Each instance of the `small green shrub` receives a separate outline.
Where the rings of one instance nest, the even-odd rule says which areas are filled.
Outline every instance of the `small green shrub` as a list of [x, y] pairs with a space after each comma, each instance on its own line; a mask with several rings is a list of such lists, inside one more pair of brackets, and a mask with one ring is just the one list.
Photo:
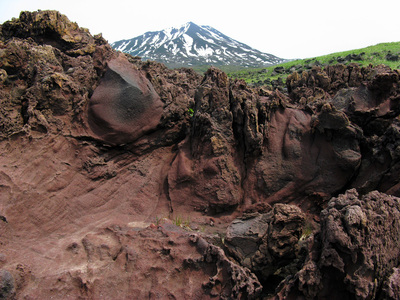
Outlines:
[[184, 220], [182, 216], [178, 215], [180, 216], [176, 216], [173, 220], [173, 223], [177, 226], [184, 228], [190, 228], [190, 220], [189, 218], [185, 220]]
[[306, 222], [303, 228], [301, 238], [300, 236], [300, 240], [304, 240], [306, 239], [313, 233], [314, 227], [311, 221], [306, 221]]
[[162, 222], [163, 218], [159, 218], [157, 215], [155, 219], [155, 224], [157, 227], [161, 225], [161, 220]]

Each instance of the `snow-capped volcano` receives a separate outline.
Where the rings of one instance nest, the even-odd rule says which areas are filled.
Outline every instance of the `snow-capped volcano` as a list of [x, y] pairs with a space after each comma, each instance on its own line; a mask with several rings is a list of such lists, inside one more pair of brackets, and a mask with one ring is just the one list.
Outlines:
[[273, 55], [261, 52], [235, 40], [223, 34], [217, 30], [209, 26], [198, 26], [190, 21], [179, 28], [171, 28], [160, 31], [148, 32], [140, 36], [131, 39], [118, 41], [111, 44], [114, 49], [128, 53], [134, 56], [140, 56], [144, 60], [148, 59], [158, 61], [163, 63], [170, 67], [192, 66], [205, 65], [231, 65], [247, 67], [261, 67], [280, 63], [284, 60]]

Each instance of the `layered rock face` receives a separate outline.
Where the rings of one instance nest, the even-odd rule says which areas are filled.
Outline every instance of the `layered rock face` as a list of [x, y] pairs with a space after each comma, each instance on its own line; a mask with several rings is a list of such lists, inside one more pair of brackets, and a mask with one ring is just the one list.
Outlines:
[[[0, 293], [3, 298], [47, 298], [122, 299], [134, 297], [155, 299], [212, 298], [230, 299], [273, 298], [399, 298], [398, 267], [399, 157], [399, 72], [382, 66], [361, 68], [356, 65], [337, 65], [289, 75], [287, 83], [288, 93], [250, 88], [241, 80], [229, 80], [226, 74], [212, 67], [202, 76], [189, 69], [171, 70], [160, 64], [115, 52], [100, 35], [94, 36], [56, 11], [21, 12], [21, 16], [0, 26], [0, 222], [2, 241], [0, 247]], [[169, 222], [158, 222], [164, 218], [190, 220], [192, 231], [183, 230]]]

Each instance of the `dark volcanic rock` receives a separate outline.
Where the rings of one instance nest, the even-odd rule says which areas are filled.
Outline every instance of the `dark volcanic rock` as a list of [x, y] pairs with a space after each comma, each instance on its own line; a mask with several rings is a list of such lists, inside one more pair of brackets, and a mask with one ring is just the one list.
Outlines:
[[160, 121], [163, 111], [163, 104], [149, 81], [135, 68], [129, 64], [128, 59], [121, 57], [108, 62], [108, 67], [99, 85], [95, 90], [89, 102], [88, 114], [89, 124], [94, 133], [107, 142], [114, 144], [121, 144], [135, 141], [140, 137], [150, 131], [154, 131]]
[[343, 276], [343, 283], [347, 290], [359, 299], [374, 298], [383, 281], [390, 273], [391, 269], [398, 266], [400, 255], [399, 245], [400, 241], [400, 199], [376, 192], [372, 192], [360, 198], [355, 190], [350, 190], [345, 194], [331, 200], [326, 210], [321, 212], [322, 230], [322, 248], [320, 264], [322, 268], [332, 269], [332, 273], [328, 272], [321, 272], [332, 281], [338, 279], [331, 276], [337, 272]]
[[188, 266], [196, 268], [200, 264], [207, 264], [214, 263], [217, 267], [216, 274], [209, 279], [209, 282], [202, 285], [206, 292], [206, 293], [213, 297], [217, 297], [218, 296], [223, 299], [255, 299], [261, 294], [262, 287], [257, 278], [248, 268], [237, 265], [229, 260], [222, 249], [218, 247], [208, 243], [202, 238], [192, 234], [191, 241], [197, 244], [197, 248], [203, 257], [195, 260], [191, 259], [185, 261]]
[[388, 60], [393, 61], [398, 61], [400, 60], [400, 56], [397, 54], [388, 53], [385, 58]]
[[[68, 129], [82, 133], [85, 132], [84, 115], [84, 109], [88, 97], [93, 91], [100, 77], [104, 71], [106, 61], [116, 54], [101, 36], [92, 37], [86, 30], [80, 28], [58, 12], [47, 11], [38, 13], [22, 12], [21, 18], [7, 22], [1, 27], [0, 50], [0, 67], [7, 76], [7, 80], [3, 81], [0, 93], [2, 102], [1, 115], [1, 137], [5, 137], [22, 132], [44, 133], [65, 130], [65, 120], [61, 116], [70, 115], [80, 121], [78, 127], [73, 125]], [[62, 45], [68, 45], [68, 50]]]
[[383, 299], [399, 299], [400, 297], [400, 269], [398, 268], [393, 268], [393, 272], [390, 276], [384, 283], [382, 295], [380, 298]]
[[10, 272], [2, 269], [0, 271], [0, 299], [12, 299], [15, 293], [15, 284], [14, 279]]
[[18, 38], [25, 39], [32, 38], [37, 44], [46, 44], [66, 52], [68, 55], [77, 56], [89, 54], [93, 54], [96, 50], [95, 42], [95, 38], [91, 35], [87, 29], [81, 28], [74, 22], [70, 22], [66, 16], [56, 11], [46, 11], [38, 13], [23, 11], [18, 18], [4, 23], [1, 28], [3, 38], [6, 39]]
[[227, 230], [226, 239], [226, 245], [229, 250], [241, 264], [247, 267], [257, 274], [265, 282], [271, 281], [271, 276], [283, 279], [290, 274], [287, 269], [294, 266], [290, 266], [298, 255], [299, 248], [298, 245], [305, 221], [305, 217], [302, 211], [294, 205], [276, 204], [269, 213], [253, 215], [234, 220]]
[[[346, 155], [356, 166], [360, 162], [359, 167], [353, 169], [355, 173], [347, 179], [351, 181], [349, 186], [358, 188], [366, 193], [375, 189], [399, 196], [397, 184], [393, 184], [393, 174], [398, 168], [398, 159], [393, 150], [397, 148], [398, 139], [394, 137], [397, 133], [398, 121], [396, 117], [399, 113], [399, 75], [398, 70], [392, 70], [385, 66], [361, 68], [356, 65], [335, 65], [329, 66], [324, 69], [316, 68], [308, 72], [303, 72], [301, 77], [296, 73], [289, 76], [287, 82], [292, 100], [303, 105], [319, 117], [313, 121], [313, 126], [318, 127], [322, 119], [322, 111], [327, 109], [339, 116], [341, 112], [346, 114], [343, 118], [343, 122], [350, 125], [347, 131], [350, 135], [348, 142], [339, 142], [335, 145], [341, 145], [354, 151], [350, 156]], [[348, 135], [340, 135], [340, 139]], [[328, 78], [322, 81], [321, 78]], [[326, 102], [330, 103], [329, 107]]]
[[311, 250], [308, 258], [302, 269], [296, 274], [294, 278], [281, 285], [281, 297], [294, 297], [294, 295], [303, 295], [308, 298], [353, 299], [370, 299], [392, 297], [398, 296], [398, 285], [393, 282], [396, 276], [399, 263], [400, 251], [398, 246], [400, 242], [400, 199], [395, 197], [380, 193], [375, 191], [360, 197], [354, 189], [348, 191], [344, 194], [330, 200], [327, 208], [321, 212], [321, 235], [314, 244], [314, 250]]

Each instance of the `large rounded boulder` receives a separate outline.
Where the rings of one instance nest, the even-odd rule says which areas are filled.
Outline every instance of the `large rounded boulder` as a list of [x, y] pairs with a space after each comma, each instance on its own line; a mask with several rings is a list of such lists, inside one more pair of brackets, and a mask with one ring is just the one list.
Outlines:
[[108, 66], [104, 75], [99, 85], [95, 90], [89, 102], [88, 113], [88, 119], [89, 125], [93, 132], [101, 139], [112, 144], [125, 144], [136, 140], [149, 132], [153, 131], [159, 123], [163, 110], [163, 104], [160, 98], [147, 78], [138, 70], [123, 56], [119, 57], [108, 62]]

